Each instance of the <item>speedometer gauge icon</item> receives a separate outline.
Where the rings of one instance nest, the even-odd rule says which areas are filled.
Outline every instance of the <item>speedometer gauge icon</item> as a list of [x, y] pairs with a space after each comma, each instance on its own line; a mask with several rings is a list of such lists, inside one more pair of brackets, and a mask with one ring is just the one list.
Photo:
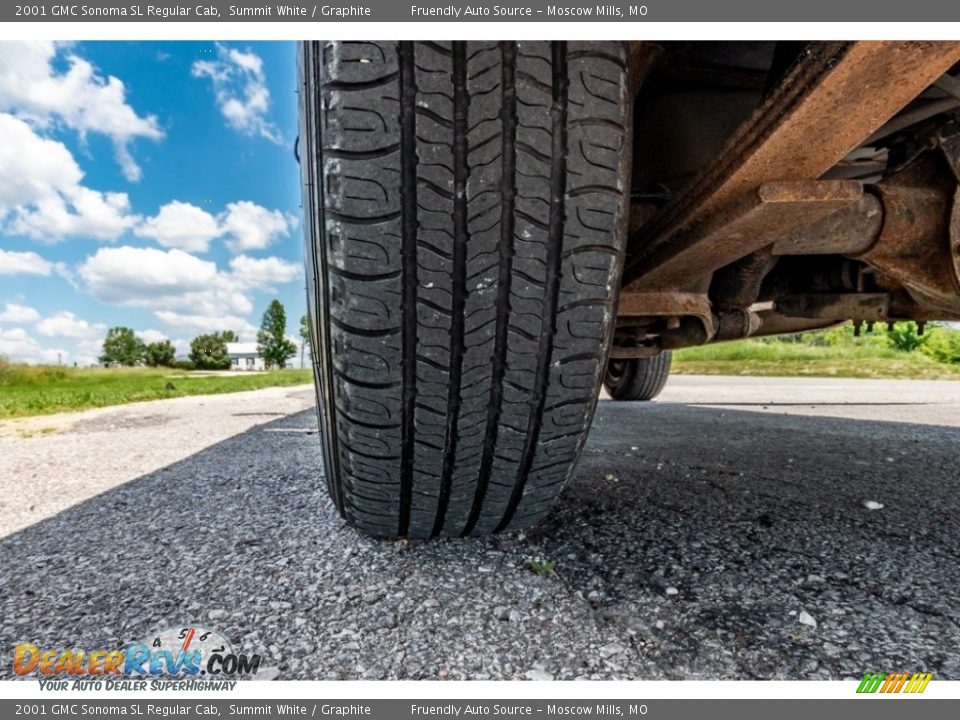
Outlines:
[[149, 649], [152, 655], [169, 653], [168, 657], [175, 663], [178, 659], [189, 660], [191, 665], [199, 668], [199, 675], [205, 675], [208, 662], [212, 656], [229, 657], [235, 655], [231, 643], [218, 631], [197, 625], [186, 625], [182, 626], [166, 628], [150, 634], [140, 642]]

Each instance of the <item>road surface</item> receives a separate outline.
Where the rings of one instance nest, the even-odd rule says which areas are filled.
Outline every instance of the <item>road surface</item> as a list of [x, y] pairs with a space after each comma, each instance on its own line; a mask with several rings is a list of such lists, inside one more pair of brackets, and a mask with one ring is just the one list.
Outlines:
[[[9, 529], [0, 540], [0, 677], [10, 676], [10, 649], [19, 642], [92, 649], [122, 646], [164, 627], [197, 624], [221, 630], [241, 651], [263, 653], [268, 676], [289, 679], [382, 678], [700, 678], [858, 679], [867, 671], [930, 671], [939, 679], [960, 677], [960, 382], [674, 377], [659, 400], [645, 405], [600, 401], [593, 432], [573, 481], [548, 522], [532, 532], [424, 543], [373, 541], [346, 528], [320, 489], [320, 457], [309, 388], [247, 394], [241, 411], [229, 396], [204, 398], [205, 411], [194, 418], [159, 410], [154, 403], [115, 409], [89, 422], [64, 422], [53, 432], [0, 437], [0, 521]], [[532, 560], [555, 564], [547, 575], [532, 571]], [[24, 494], [31, 494], [30, 520], [22, 520]]]

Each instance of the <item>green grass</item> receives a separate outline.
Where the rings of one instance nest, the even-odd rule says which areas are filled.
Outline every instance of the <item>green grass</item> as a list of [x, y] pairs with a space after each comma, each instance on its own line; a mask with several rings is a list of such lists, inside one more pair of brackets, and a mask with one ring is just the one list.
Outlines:
[[532, 558], [529, 563], [530, 570], [537, 575], [548, 576], [555, 572], [556, 565], [556, 561], [547, 561], [541, 558]]
[[960, 380], [960, 363], [939, 362], [920, 350], [905, 352], [891, 348], [883, 332], [857, 339], [838, 330], [821, 333], [806, 333], [797, 340], [760, 339], [739, 341], [686, 349], [674, 353], [672, 372], [679, 374], [834, 377], [850, 378], [949, 379]]
[[79, 410], [142, 401], [196, 395], [218, 394], [280, 386], [287, 386], [313, 382], [311, 370], [284, 370], [265, 373], [224, 376], [160, 368], [100, 368], [80, 369], [55, 366], [31, 366], [7, 363], [0, 358], [0, 419]]

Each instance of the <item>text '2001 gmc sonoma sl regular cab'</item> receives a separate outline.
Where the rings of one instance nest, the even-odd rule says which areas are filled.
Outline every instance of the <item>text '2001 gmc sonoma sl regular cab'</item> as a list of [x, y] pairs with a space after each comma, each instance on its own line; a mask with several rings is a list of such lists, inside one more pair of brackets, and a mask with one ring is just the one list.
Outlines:
[[616, 400], [650, 399], [664, 385], [673, 349], [721, 341], [817, 329], [843, 322], [960, 320], [960, 42], [309, 42], [300, 44], [300, 139], [309, 305], [326, 476], [331, 496], [350, 526], [385, 538], [477, 535], [534, 525], [544, 517], [570, 477], [586, 438], [601, 386]]

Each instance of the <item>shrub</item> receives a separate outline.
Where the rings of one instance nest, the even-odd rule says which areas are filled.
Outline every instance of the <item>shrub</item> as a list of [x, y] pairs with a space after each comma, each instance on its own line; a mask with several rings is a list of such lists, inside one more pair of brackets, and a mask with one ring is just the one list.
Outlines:
[[190, 371], [195, 370], [196, 366], [194, 362], [187, 360], [176, 360], [172, 366], [174, 369]]
[[919, 349], [927, 343], [929, 336], [924, 335], [920, 335], [916, 322], [906, 322], [904, 323], [896, 323], [892, 328], [887, 331], [887, 339], [891, 347], [902, 352], [911, 352]]
[[960, 331], [938, 328], [932, 332], [928, 341], [924, 344], [922, 351], [927, 355], [938, 362], [952, 364], [960, 364]]

